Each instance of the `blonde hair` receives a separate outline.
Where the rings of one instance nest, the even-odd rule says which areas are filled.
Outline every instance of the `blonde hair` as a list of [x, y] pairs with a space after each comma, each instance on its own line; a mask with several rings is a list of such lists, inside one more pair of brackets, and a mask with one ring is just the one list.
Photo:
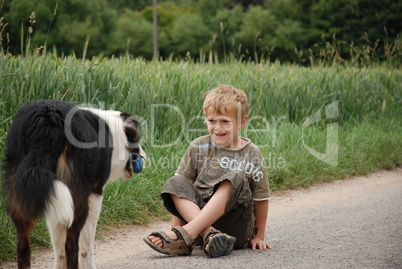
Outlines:
[[226, 85], [219, 85], [218, 87], [209, 91], [208, 92], [204, 101], [203, 108], [204, 115], [206, 115], [206, 112], [209, 107], [213, 108], [218, 114], [235, 116], [237, 118], [241, 119], [243, 116], [248, 115], [249, 108], [247, 96], [245, 92], [232, 86]]

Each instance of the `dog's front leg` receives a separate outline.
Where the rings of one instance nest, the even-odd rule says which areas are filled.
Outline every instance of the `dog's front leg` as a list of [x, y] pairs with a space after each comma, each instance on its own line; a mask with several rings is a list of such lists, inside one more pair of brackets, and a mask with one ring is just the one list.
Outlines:
[[79, 261], [80, 269], [95, 269], [96, 267], [94, 260], [94, 242], [96, 230], [97, 223], [99, 218], [103, 197], [103, 195], [91, 194], [88, 201], [89, 209], [89, 213], [85, 224], [81, 232], [79, 242]]

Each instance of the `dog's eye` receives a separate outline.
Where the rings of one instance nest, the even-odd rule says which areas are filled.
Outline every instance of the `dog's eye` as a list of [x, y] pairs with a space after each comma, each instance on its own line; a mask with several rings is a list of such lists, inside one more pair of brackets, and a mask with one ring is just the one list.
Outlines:
[[136, 153], [132, 153], [131, 152], [130, 157], [131, 162], [137, 160], [139, 155]]
[[136, 147], [132, 148], [134, 147], [126, 147], [126, 148], [129, 152], [133, 154], [137, 154], [138, 155], [140, 151], [139, 148], [134, 148]]

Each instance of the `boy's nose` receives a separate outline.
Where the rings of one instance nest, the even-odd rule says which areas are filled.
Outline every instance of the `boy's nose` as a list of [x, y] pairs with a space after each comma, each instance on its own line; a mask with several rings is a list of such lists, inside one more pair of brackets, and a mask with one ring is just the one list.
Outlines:
[[217, 121], [215, 127], [215, 129], [221, 129], [222, 128], [223, 130], [223, 124], [221, 122]]

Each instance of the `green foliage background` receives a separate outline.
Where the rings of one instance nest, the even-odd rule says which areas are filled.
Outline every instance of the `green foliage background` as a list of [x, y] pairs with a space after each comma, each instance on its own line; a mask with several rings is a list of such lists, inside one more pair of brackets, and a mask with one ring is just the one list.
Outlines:
[[[354, 50], [365, 48], [370, 51], [372, 60], [384, 61], [391, 55], [396, 55], [399, 63], [401, 58], [401, 37], [402, 21], [400, 17], [402, 10], [402, 2], [391, 0], [306, 0], [240, 1], [185, 0], [175, 1], [159, 0], [158, 11], [160, 56], [164, 59], [183, 59], [189, 56], [196, 60], [208, 54], [212, 55], [208, 60], [226, 60], [231, 57], [259, 62], [263, 60], [299, 63], [305, 65], [311, 64], [310, 56], [318, 53], [330, 43], [336, 44], [337, 53], [340, 59], [348, 59], [355, 55]], [[3, 49], [13, 54], [25, 54], [27, 48], [37, 48], [42, 46], [49, 51], [57, 51], [58, 55], [74, 53], [81, 58], [85, 46], [89, 57], [101, 54], [107, 56], [128, 54], [147, 59], [152, 59], [152, 1], [102, 0], [1, 0], [0, 15], [4, 27], [0, 27]], [[387, 50], [386, 45], [399, 43], [395, 51]], [[89, 46], [85, 45], [89, 37]]]

